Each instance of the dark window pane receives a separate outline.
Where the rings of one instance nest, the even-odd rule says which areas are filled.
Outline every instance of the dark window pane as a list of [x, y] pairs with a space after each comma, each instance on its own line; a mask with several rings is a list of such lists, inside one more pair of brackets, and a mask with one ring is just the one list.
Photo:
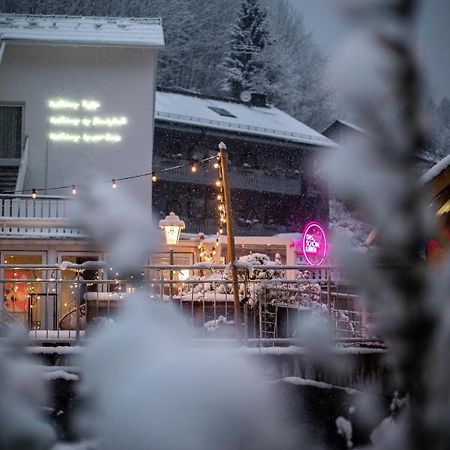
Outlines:
[[21, 158], [22, 134], [22, 107], [18, 106], [0, 106], [0, 158]]

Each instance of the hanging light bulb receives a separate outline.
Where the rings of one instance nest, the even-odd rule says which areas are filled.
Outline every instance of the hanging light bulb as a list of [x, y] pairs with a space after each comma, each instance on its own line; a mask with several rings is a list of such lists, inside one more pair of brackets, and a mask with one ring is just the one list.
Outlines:
[[76, 186], [74, 185], [72, 185], [72, 191], [71, 189], [72, 195], [76, 195], [77, 193]]
[[155, 173], [156, 172], [152, 172], [152, 178], [151, 176], [152, 182], [156, 182], [157, 181], [157, 177]]
[[115, 189], [117, 188], [117, 184], [115, 179], [113, 179], [112, 182], [112, 188]]
[[218, 207], [219, 211], [222, 211], [224, 208], [225, 207], [221, 204], [219, 204]]
[[222, 195], [220, 194], [218, 195], [217, 196], [217, 200], [221, 201], [222, 199]]
[[36, 190], [34, 187], [32, 190], [32, 195], [31, 195], [33, 199], [36, 199], [37, 195]]
[[221, 187], [221, 181], [219, 180], [218, 179], [215, 183], [215, 184], [217, 187]]
[[219, 169], [220, 165], [218, 162], [215, 162], [214, 164], [214, 168], [217, 169]]
[[196, 173], [197, 171], [197, 166], [194, 162], [191, 166], [191, 171], [192, 173]]

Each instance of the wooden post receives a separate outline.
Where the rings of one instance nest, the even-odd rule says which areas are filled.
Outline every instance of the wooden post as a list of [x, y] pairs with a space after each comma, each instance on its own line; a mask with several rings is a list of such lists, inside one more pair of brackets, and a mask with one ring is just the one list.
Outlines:
[[234, 318], [237, 338], [240, 339], [241, 335], [241, 320], [239, 294], [239, 287], [237, 271], [235, 263], [235, 244], [233, 228], [233, 220], [231, 204], [231, 200], [228, 170], [228, 159], [226, 146], [222, 141], [219, 145], [220, 157], [220, 163], [223, 189], [224, 201], [226, 216], [227, 244], [227, 261], [231, 266], [234, 307]]

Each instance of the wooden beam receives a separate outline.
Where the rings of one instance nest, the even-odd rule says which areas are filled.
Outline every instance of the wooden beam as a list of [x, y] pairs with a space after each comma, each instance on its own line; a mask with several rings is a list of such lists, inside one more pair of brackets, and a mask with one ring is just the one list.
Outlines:
[[220, 166], [222, 178], [222, 182], [226, 215], [227, 245], [227, 262], [231, 267], [233, 292], [234, 308], [234, 317], [236, 332], [236, 336], [239, 340], [241, 337], [241, 317], [240, 312], [239, 289], [237, 270], [235, 263], [235, 244], [233, 226], [233, 220], [231, 203], [231, 199], [228, 170], [228, 158], [225, 144], [222, 141], [219, 145], [220, 157]]

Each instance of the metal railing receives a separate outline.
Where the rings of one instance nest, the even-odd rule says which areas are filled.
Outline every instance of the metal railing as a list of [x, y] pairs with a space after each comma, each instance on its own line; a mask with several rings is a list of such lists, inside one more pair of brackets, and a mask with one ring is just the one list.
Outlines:
[[[4, 307], [0, 316], [0, 327], [7, 327], [12, 323], [20, 322], [28, 328], [32, 337], [41, 340], [79, 340], [90, 327], [97, 323], [112, 327], [119, 307], [133, 292], [144, 292], [149, 301], [160, 302], [174, 305], [191, 325], [195, 338], [235, 338], [234, 309], [231, 279], [228, 266], [200, 264], [188, 266], [145, 266], [138, 274], [124, 279], [105, 263], [93, 262], [79, 265], [70, 263], [65, 265], [0, 265], [2, 272], [0, 283], [4, 298]], [[342, 341], [374, 341], [379, 339], [373, 333], [374, 316], [365, 311], [358, 298], [355, 288], [341, 278], [338, 269], [334, 267], [286, 266], [271, 266], [239, 267], [239, 283], [242, 337], [250, 343], [269, 344], [284, 344], [300, 340], [308, 320], [314, 317], [328, 327], [332, 337]]]

